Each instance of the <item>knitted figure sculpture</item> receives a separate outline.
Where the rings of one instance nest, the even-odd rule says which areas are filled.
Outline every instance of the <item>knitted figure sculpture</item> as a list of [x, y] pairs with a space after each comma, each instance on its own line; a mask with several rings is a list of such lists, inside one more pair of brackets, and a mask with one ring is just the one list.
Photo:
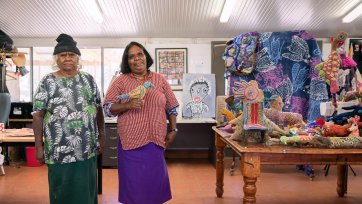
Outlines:
[[[258, 133], [262, 138], [264, 134], [263, 130], [267, 130], [268, 136], [261, 139], [264, 141], [266, 141], [270, 134], [278, 135], [279, 138], [281, 134], [282, 135], [289, 135], [288, 131], [285, 131], [264, 115], [263, 104], [264, 94], [262, 90], [258, 88], [258, 83], [253, 80], [248, 82], [244, 81], [239, 82], [235, 82], [236, 87], [233, 87], [234, 98], [240, 98], [241, 102], [243, 106], [243, 114], [239, 115], [236, 119], [230, 121], [229, 124], [232, 124], [234, 128], [234, 132], [231, 137], [231, 139], [244, 141], [247, 140], [248, 135], [257, 135]], [[251, 134], [250, 131], [253, 130]]]
[[235, 87], [233, 87], [233, 93], [235, 98], [241, 98], [243, 102], [247, 102], [246, 101], [250, 102], [254, 102], [263, 101], [264, 97], [264, 94], [262, 90], [258, 88], [258, 84], [257, 81], [253, 80], [252, 80], [248, 82], [245, 81], [237, 82], [234, 83]]
[[230, 96], [226, 98], [225, 101], [227, 104], [236, 115], [237, 116], [238, 116], [243, 113], [243, 110], [242, 103], [240, 99], [241, 98], [235, 99], [235, 97], [234, 96]]
[[295, 136], [297, 137], [284, 137], [284, 136], [279, 139], [273, 138], [270, 141], [269, 145], [278, 145], [282, 144], [287, 145], [291, 145], [295, 146], [296, 145], [302, 147], [312, 147], [319, 148], [344, 149], [353, 148], [355, 149], [362, 148], [362, 137], [311, 137], [305, 136], [301, 137]]
[[280, 138], [280, 142], [283, 144], [287, 145], [288, 144], [303, 144], [310, 143], [313, 139], [315, 137], [311, 136], [295, 136], [289, 137], [285, 136], [281, 136]]
[[303, 123], [303, 119], [302, 115], [298, 113], [288, 112], [284, 112], [282, 111], [284, 104], [281, 97], [277, 95], [274, 95], [269, 99], [268, 100], [270, 108], [268, 109], [264, 109], [264, 113], [266, 117], [267, 117], [275, 123], [281, 128], [283, 128], [289, 126]]
[[[241, 115], [236, 118], [230, 121], [229, 124], [231, 124], [233, 126], [234, 132], [231, 136], [230, 138], [234, 140], [241, 141], [243, 138], [244, 140], [244, 135], [246, 130], [244, 128], [244, 117], [245, 116]], [[280, 135], [289, 135], [289, 133], [280, 128], [279, 127], [279, 126], [274, 123], [266, 117], [264, 117], [264, 124], [267, 129], [268, 129], [268, 133], [274, 132], [274, 134], [277, 133]]]
[[352, 132], [349, 130], [350, 126], [349, 124], [343, 125], [343, 126], [335, 124], [330, 124], [324, 123], [322, 127], [323, 132], [322, 136], [327, 137], [346, 137]]
[[264, 126], [264, 112], [263, 114], [264, 106], [263, 101], [259, 101], [257, 102], [245, 102], [244, 105], [244, 129], [249, 130], [265, 130], [268, 128]]
[[331, 120], [336, 124], [343, 125], [348, 123], [348, 119], [357, 115], [357, 116], [362, 117], [362, 106], [358, 105], [353, 105], [355, 106], [346, 107], [342, 107], [342, 109], [347, 110], [351, 110], [350, 112], [346, 112], [338, 114], [332, 117]]
[[251, 33], [242, 34], [238, 36], [227, 42], [227, 46], [223, 57], [225, 61], [225, 66], [228, 71], [236, 75], [248, 75], [254, 70], [256, 61], [256, 55], [255, 51], [258, 39], [258, 32], [249, 32]]
[[358, 123], [360, 119], [360, 117], [359, 116], [355, 116], [355, 117], [348, 119], [348, 121], [350, 124], [350, 126], [348, 130], [352, 132], [347, 136], [350, 137], [359, 137], [359, 130]]
[[264, 95], [262, 90], [258, 88], [258, 83], [254, 80], [249, 82], [243, 81], [239, 82], [235, 82], [235, 87], [233, 88], [234, 96], [237, 97], [241, 97], [244, 111], [243, 113], [244, 115], [244, 129], [251, 130], [264, 130], [267, 128], [263, 126], [263, 122], [264, 112], [263, 114], [264, 107], [263, 103]]
[[149, 88], [153, 87], [153, 84], [150, 82], [145, 82], [144, 84], [137, 87], [130, 91], [129, 93], [120, 95], [120, 96], [117, 97], [122, 100], [127, 99], [143, 99], [146, 93]]
[[233, 113], [225, 108], [223, 108], [220, 110], [221, 114], [225, 116], [228, 122], [236, 118]]
[[356, 90], [354, 91], [348, 91], [343, 98], [343, 101], [347, 101], [346, 102], [357, 99], [362, 98], [362, 83], [357, 80], [356, 83]]
[[362, 137], [327, 137], [329, 138], [323, 137], [315, 137], [314, 140], [315, 144], [318, 144], [317, 147], [332, 148], [357, 148], [362, 148]]
[[333, 95], [333, 103], [336, 107], [337, 106], [336, 99], [336, 94], [339, 90], [338, 79], [338, 74], [341, 63], [340, 61], [340, 57], [336, 49], [342, 45], [343, 45], [347, 37], [347, 33], [344, 32], [340, 32], [334, 40], [333, 38], [331, 52], [328, 58], [328, 60], [319, 64], [314, 67], [319, 71], [320, 75], [326, 82], [326, 83], [330, 85], [330, 91]]

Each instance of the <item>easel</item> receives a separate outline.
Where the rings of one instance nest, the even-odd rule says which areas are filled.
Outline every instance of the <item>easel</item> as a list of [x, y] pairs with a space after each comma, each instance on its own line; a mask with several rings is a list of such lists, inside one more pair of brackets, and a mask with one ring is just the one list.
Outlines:
[[[330, 164], [326, 164], [328, 165], [325, 165], [324, 169], [325, 173], [325, 176], [327, 176], [329, 172]], [[357, 175], [354, 170], [351, 166], [352, 165], [348, 165], [349, 169], [352, 171], [354, 176], [358, 176]]]

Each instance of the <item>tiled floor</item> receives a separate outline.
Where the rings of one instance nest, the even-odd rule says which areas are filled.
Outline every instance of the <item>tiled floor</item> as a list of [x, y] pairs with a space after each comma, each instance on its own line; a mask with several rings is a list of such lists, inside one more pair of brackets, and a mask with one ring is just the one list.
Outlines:
[[[358, 176], [354, 176], [350, 171], [349, 178], [348, 192], [344, 198], [338, 197], [336, 191], [336, 166], [331, 166], [329, 174], [326, 178], [324, 175], [323, 166], [314, 166], [316, 177], [312, 182], [303, 172], [297, 170], [294, 165], [279, 166], [265, 165], [262, 168], [262, 173], [257, 182], [257, 203], [268, 204], [312, 204], [316, 203], [329, 204], [357, 204], [362, 203], [362, 166], [353, 166]], [[225, 172], [224, 183], [224, 193], [223, 198], [217, 198], [215, 192], [215, 168], [205, 159], [194, 159], [190, 160], [172, 159], [167, 160], [173, 196], [173, 199], [166, 204], [231, 204], [242, 203], [243, 192], [242, 189], [243, 182], [238, 167], [231, 177], [227, 168]], [[5, 166], [6, 176], [0, 176], [0, 204], [16, 203], [37, 204], [48, 203], [47, 171], [46, 166], [38, 167], [30, 167], [22, 166], [18, 168], [10, 166]], [[104, 169], [103, 174], [104, 178], [103, 183], [103, 194], [99, 196], [99, 203], [117, 203], [118, 182], [116, 169]], [[230, 167], [230, 160], [226, 160], [226, 166]]]

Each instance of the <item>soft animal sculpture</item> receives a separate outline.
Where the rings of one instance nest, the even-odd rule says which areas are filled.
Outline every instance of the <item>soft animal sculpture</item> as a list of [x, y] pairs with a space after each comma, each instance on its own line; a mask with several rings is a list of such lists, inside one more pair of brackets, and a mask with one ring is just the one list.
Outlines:
[[349, 124], [344, 125], [330, 124], [325, 123], [322, 125], [323, 135], [325, 137], [346, 137], [352, 132], [349, 130], [350, 126]]
[[281, 128], [283, 128], [292, 125], [301, 124], [303, 123], [303, 119], [302, 115], [298, 113], [288, 112], [284, 112], [282, 111], [284, 104], [281, 97], [277, 95], [273, 95], [268, 100], [270, 108], [265, 108], [264, 111], [265, 116], [275, 123], [276, 124]]
[[[244, 130], [244, 118], [243, 114], [228, 122], [233, 126], [234, 130], [234, 132], [230, 138], [234, 140], [241, 141], [243, 138], [246, 130]], [[278, 133], [280, 135], [291, 135], [286, 131], [285, 131], [266, 117], [264, 115], [264, 126], [268, 128], [268, 132]]]
[[348, 123], [348, 119], [353, 117], [357, 115], [357, 116], [362, 117], [362, 106], [358, 105], [353, 105], [355, 106], [343, 107], [342, 108], [342, 109], [347, 110], [351, 110], [351, 112], [347, 112], [341, 113], [336, 115], [331, 118], [330, 119], [336, 124], [343, 125]]
[[348, 121], [350, 124], [350, 126], [348, 130], [351, 131], [351, 132], [348, 137], [359, 137], [359, 128], [358, 123], [360, 119], [360, 117], [359, 116], [355, 116], [355, 117], [348, 119]]
[[357, 79], [356, 84], [356, 90], [354, 91], [348, 91], [343, 98], [343, 101], [349, 101], [357, 99], [362, 98], [362, 82], [359, 82]]
[[230, 121], [236, 118], [233, 113], [225, 108], [222, 108], [220, 111], [220, 113], [226, 117], [227, 121]]
[[143, 99], [146, 93], [149, 88], [153, 87], [153, 84], [150, 82], [145, 82], [144, 84], [137, 87], [129, 92], [129, 93], [118, 96], [118, 98], [122, 100], [127, 99]]

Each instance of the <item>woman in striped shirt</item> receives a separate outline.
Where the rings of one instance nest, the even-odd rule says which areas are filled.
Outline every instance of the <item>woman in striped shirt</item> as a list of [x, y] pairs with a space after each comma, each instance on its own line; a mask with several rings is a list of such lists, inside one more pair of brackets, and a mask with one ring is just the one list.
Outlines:
[[[122, 74], [115, 79], [112, 83], [106, 94], [104, 104], [105, 111], [108, 116], [118, 116], [117, 125], [119, 137], [118, 160], [119, 184], [119, 202], [127, 204], [161, 204], [171, 199], [171, 193], [170, 186], [165, 159], [163, 154], [165, 149], [175, 138], [177, 130], [176, 125], [177, 108], [179, 104], [166, 79], [160, 74], [148, 70], [153, 63], [152, 58], [144, 47], [140, 44], [136, 42], [131, 42], [125, 49], [122, 59], [121, 70]], [[146, 82], [152, 86], [146, 89], [143, 86]], [[135, 89], [140, 89], [137, 94]], [[127, 95], [130, 97], [118, 97]], [[169, 122], [167, 128], [167, 119]], [[141, 93], [145, 91], [144, 95]]]

